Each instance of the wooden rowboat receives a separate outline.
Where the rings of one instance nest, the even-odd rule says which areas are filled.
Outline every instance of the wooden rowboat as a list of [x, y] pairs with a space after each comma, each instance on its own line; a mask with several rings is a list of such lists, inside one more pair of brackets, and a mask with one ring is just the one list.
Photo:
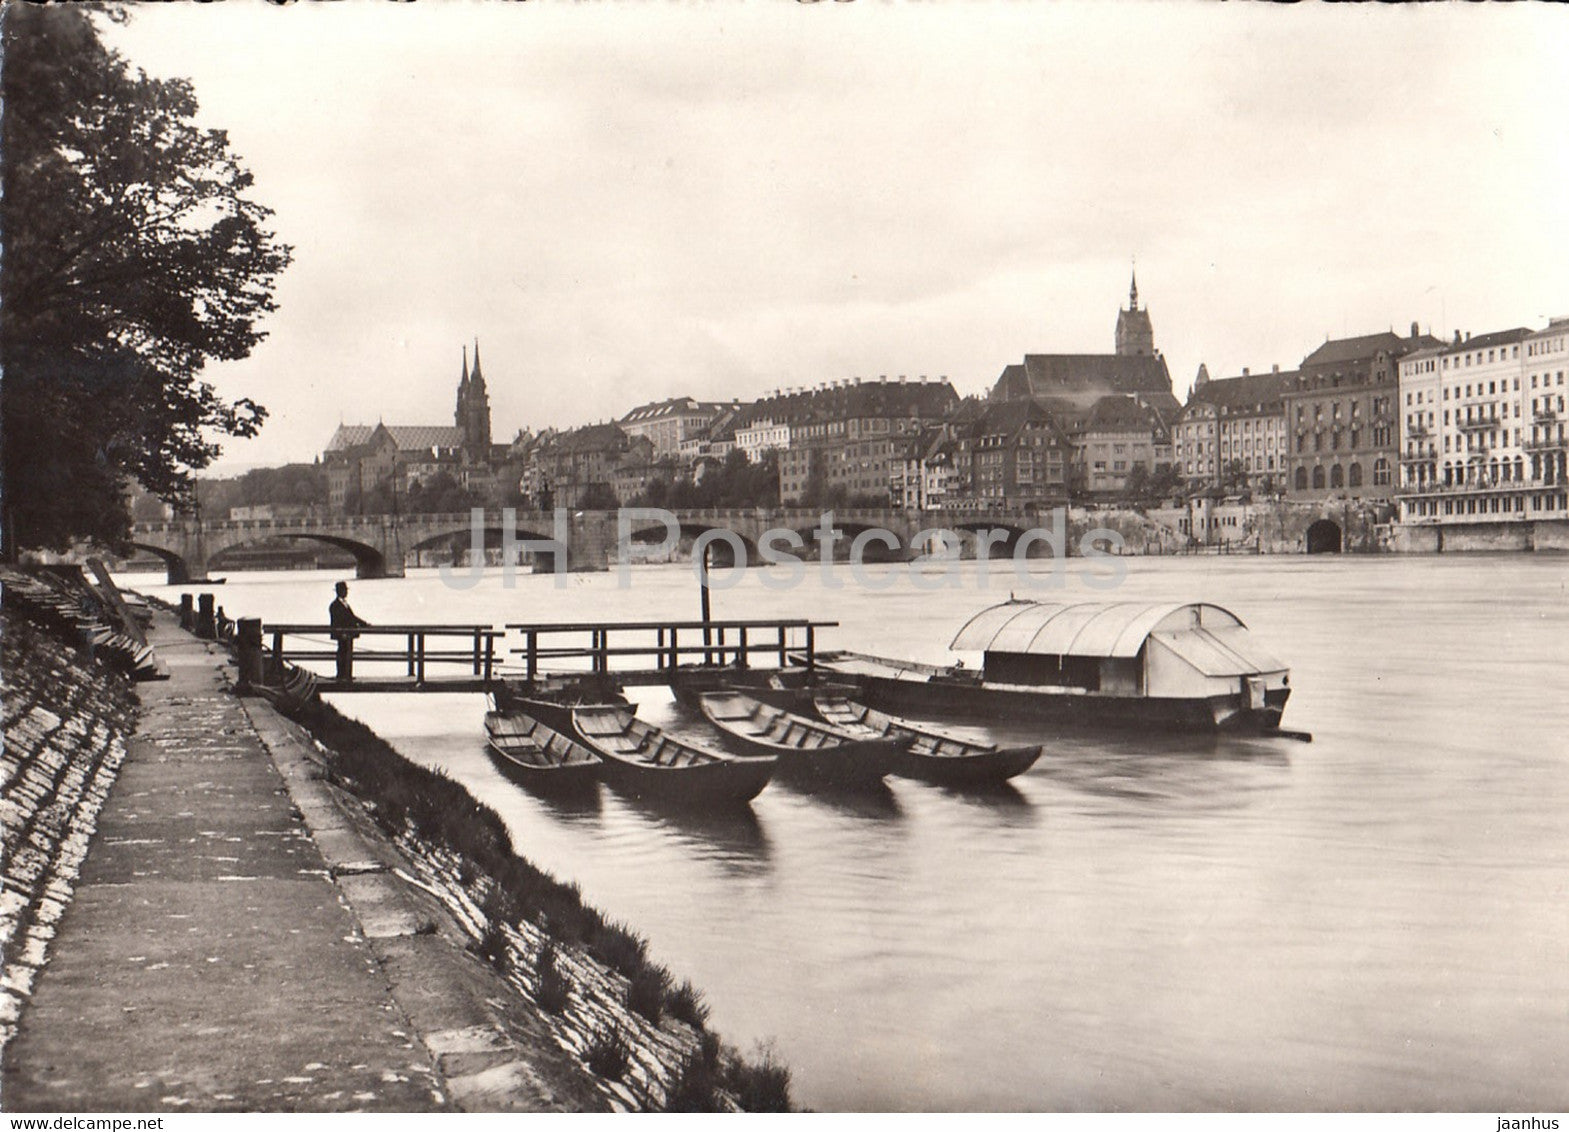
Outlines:
[[1035, 763], [1045, 749], [1040, 745], [1005, 748], [971, 741], [871, 709], [844, 696], [828, 694], [814, 697], [814, 709], [823, 719], [842, 730], [871, 737], [908, 734], [912, 741], [894, 759], [894, 774], [951, 786], [995, 784], [1022, 773]]
[[592, 790], [597, 781], [599, 759], [593, 752], [535, 719], [522, 713], [493, 711], [486, 714], [487, 750], [496, 766], [512, 781], [527, 788], [543, 792], [571, 792]]
[[781, 771], [817, 786], [864, 786], [878, 783], [892, 769], [895, 756], [912, 741], [907, 735], [859, 736], [845, 733], [824, 722], [813, 720], [739, 691], [707, 692], [698, 698], [700, 712], [730, 749], [742, 754], [772, 754], [778, 757]]
[[598, 772], [602, 780], [617, 790], [643, 800], [708, 807], [746, 804], [769, 783], [779, 763], [776, 754], [730, 754], [701, 747], [677, 738], [636, 717], [632, 707], [616, 704], [574, 706], [570, 709], [572, 726], [577, 738], [599, 756]]

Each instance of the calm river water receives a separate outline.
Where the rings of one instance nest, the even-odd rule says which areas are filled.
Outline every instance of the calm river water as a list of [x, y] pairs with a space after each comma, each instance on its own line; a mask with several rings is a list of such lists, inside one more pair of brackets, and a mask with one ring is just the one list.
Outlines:
[[[1039, 731], [1049, 753], [1002, 794], [969, 796], [892, 778], [886, 794], [858, 800], [804, 795], [775, 783], [753, 802], [751, 819], [704, 822], [641, 809], [606, 791], [595, 809], [560, 809], [510, 786], [486, 759], [480, 696], [353, 696], [338, 701], [418, 761], [445, 770], [506, 818], [520, 852], [581, 887], [587, 899], [649, 937], [653, 956], [706, 991], [718, 1029], [743, 1047], [766, 1040], [793, 1070], [797, 1100], [820, 1110], [1307, 1109], [1561, 1110], [1569, 1106], [1569, 599], [1569, 560], [1547, 556], [1127, 559], [1127, 580], [1112, 596], [1069, 580], [1069, 599], [1209, 600], [1230, 608], [1294, 671], [1284, 726], [1312, 731], [1316, 741], [1063, 736]], [[351, 602], [372, 623], [696, 617], [698, 598], [688, 566], [637, 568], [626, 590], [609, 574], [571, 576], [566, 588], [523, 573], [509, 589], [496, 571], [467, 591], [447, 589], [433, 571], [398, 580], [353, 582]], [[810, 616], [841, 621], [823, 645], [938, 660], [962, 620], [1018, 585], [997, 567], [984, 591], [970, 562], [957, 589], [828, 589], [814, 576], [792, 592], [765, 589], [756, 570], [713, 598], [716, 617]], [[215, 593], [230, 614], [324, 621], [333, 574], [236, 575]], [[640, 693], [642, 714], [658, 722], [682, 720], [664, 693]]]

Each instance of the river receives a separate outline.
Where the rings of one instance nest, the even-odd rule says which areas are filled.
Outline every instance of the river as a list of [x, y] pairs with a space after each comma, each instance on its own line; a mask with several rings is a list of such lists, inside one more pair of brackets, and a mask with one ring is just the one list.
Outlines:
[[[1313, 744], [1258, 738], [1168, 739], [1035, 733], [1049, 752], [1005, 792], [972, 796], [900, 779], [870, 798], [816, 797], [771, 784], [744, 820], [684, 820], [630, 804], [607, 790], [596, 807], [569, 809], [533, 798], [502, 779], [483, 751], [481, 696], [339, 696], [339, 702], [414, 759], [449, 773], [506, 818], [520, 853], [580, 886], [587, 899], [648, 937], [654, 957], [705, 991], [717, 1029], [744, 1048], [765, 1041], [793, 1071], [797, 1101], [822, 1110], [1561, 1110], [1569, 1106], [1569, 687], [1569, 560], [1528, 556], [1126, 558], [1127, 576], [1113, 594], [1068, 577], [1068, 599], [1210, 600], [1233, 610], [1293, 672], [1284, 726], [1313, 732]], [[352, 582], [351, 604], [372, 623], [696, 617], [698, 600], [690, 567], [637, 567], [625, 589], [612, 574], [504, 578], [493, 570], [473, 589], [452, 590], [431, 570], [397, 580]], [[769, 590], [755, 569], [713, 596], [715, 617], [809, 616], [840, 621], [822, 644], [935, 661], [966, 617], [1020, 586], [995, 562], [988, 590], [968, 562], [951, 588], [828, 586], [814, 572], [795, 590]], [[335, 574], [237, 574], [214, 593], [230, 615], [324, 621]], [[663, 692], [637, 693], [646, 718], [684, 723]], [[128, 584], [168, 598], [180, 592], [131, 575]]]

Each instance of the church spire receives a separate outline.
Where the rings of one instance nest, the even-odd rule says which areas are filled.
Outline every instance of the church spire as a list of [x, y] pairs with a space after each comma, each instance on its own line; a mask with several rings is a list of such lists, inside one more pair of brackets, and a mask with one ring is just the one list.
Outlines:
[[469, 373], [467, 353], [467, 348], [465, 344], [462, 348], [463, 352], [462, 375], [460, 381], [460, 389], [465, 388], [469, 382]]
[[1130, 295], [1130, 311], [1136, 311], [1138, 308], [1138, 294], [1136, 278], [1136, 265], [1131, 274]]
[[484, 380], [481, 371], [480, 354], [477, 335], [474, 340], [474, 362], [472, 372], [472, 379], [482, 390], [484, 387]]

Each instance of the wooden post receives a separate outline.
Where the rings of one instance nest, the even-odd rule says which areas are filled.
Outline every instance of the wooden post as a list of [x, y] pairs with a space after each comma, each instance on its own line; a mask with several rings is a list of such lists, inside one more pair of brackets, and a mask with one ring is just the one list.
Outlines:
[[263, 681], [263, 649], [262, 624], [259, 618], [241, 618], [236, 623], [236, 641], [238, 672], [237, 690], [243, 694]]
[[782, 624], [778, 626], [778, 661], [779, 667], [782, 671], [787, 666], [787, 631], [785, 626]]
[[526, 635], [527, 656], [526, 661], [526, 675], [529, 680], [536, 679], [538, 667], [538, 635], [536, 631], [530, 629]]
[[194, 596], [188, 592], [180, 594], [179, 619], [180, 628], [188, 632], [194, 632], [195, 626]]
[[748, 632], [746, 627], [742, 626], [739, 630], [740, 640], [739, 649], [737, 655], [737, 666], [744, 669], [748, 667]]
[[703, 623], [704, 655], [704, 664], [713, 665], [713, 654], [708, 650], [712, 643], [711, 631], [709, 625], [711, 618], [711, 607], [708, 580], [709, 554], [712, 543], [705, 545], [699, 561], [700, 605], [701, 619]]
[[214, 594], [209, 593], [198, 594], [197, 607], [196, 634], [199, 638], [209, 640], [216, 639], [215, 606]]
[[414, 633], [407, 634], [406, 649], [407, 675], [412, 679], [416, 673], [415, 661], [416, 651], [416, 638]]
[[495, 634], [487, 632], [485, 639], [485, 649], [483, 678], [488, 685], [493, 679], [494, 666]]
[[426, 638], [425, 633], [421, 632], [417, 636], [417, 650], [416, 681], [420, 684], [424, 684], [426, 677], [425, 648]]
[[806, 650], [807, 654], [806, 663], [806, 668], [810, 671], [815, 670], [815, 631], [813, 626], [809, 624], [806, 627]]
[[477, 629], [474, 631], [473, 644], [473, 663], [472, 667], [473, 675], [478, 676], [482, 675], [481, 634], [482, 630]]
[[283, 633], [274, 630], [272, 640], [272, 670], [271, 677], [273, 682], [282, 684], [284, 672]]

